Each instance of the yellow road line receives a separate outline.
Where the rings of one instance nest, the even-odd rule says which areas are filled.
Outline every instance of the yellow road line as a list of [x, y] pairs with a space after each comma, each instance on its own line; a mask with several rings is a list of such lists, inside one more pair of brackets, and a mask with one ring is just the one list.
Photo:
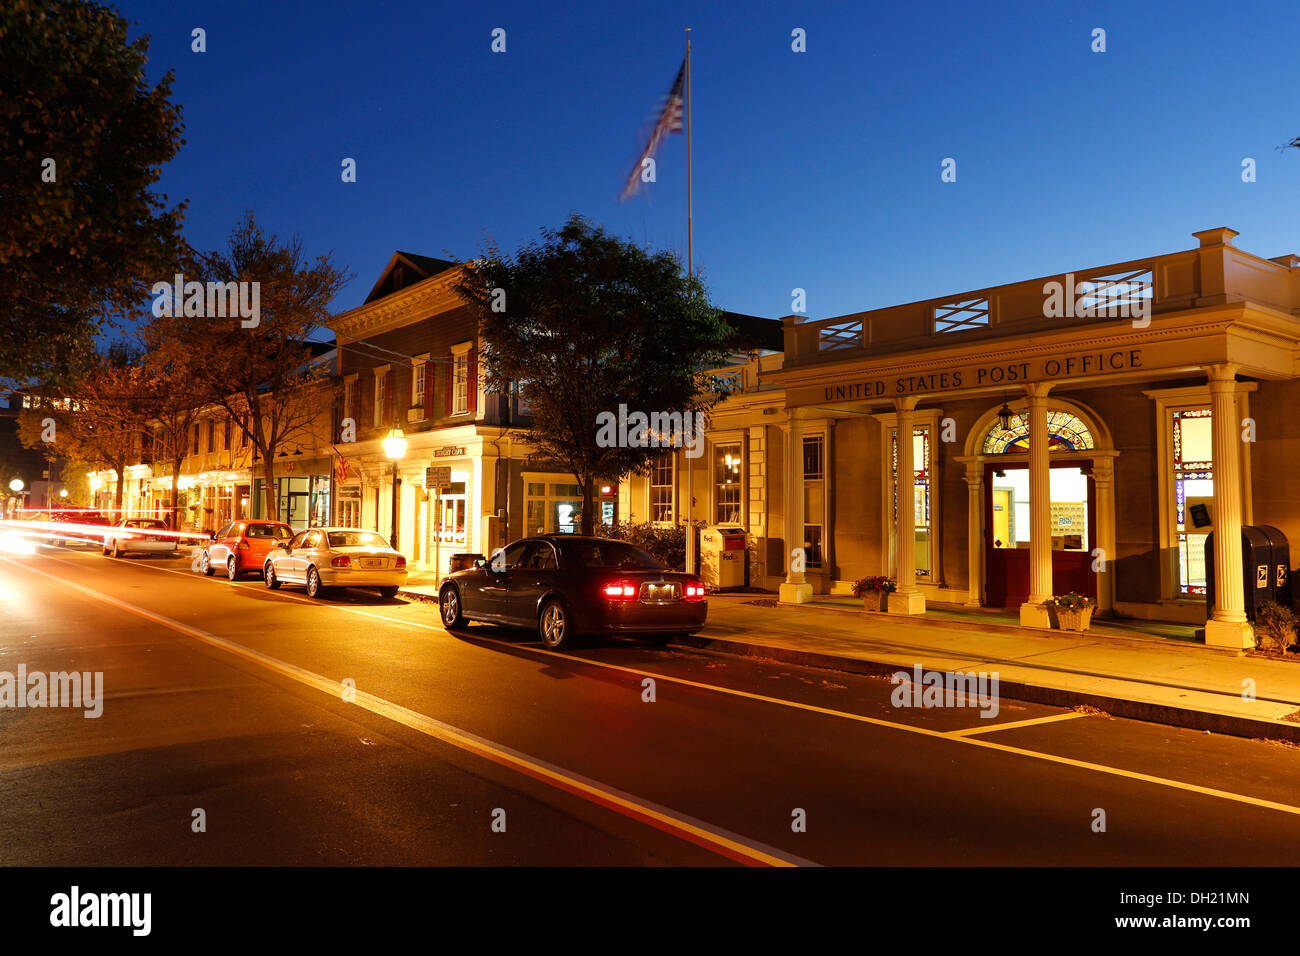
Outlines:
[[[354, 689], [355, 705], [457, 748], [472, 753], [546, 783], [736, 861], [750, 865], [782, 867], [812, 866], [816, 864], [658, 805], [483, 738], [367, 692]], [[45, 572], [25, 566], [25, 571], [41, 575], [91, 598], [221, 650], [338, 699], [342, 699], [343, 683], [229, 640]]]
[[1067, 713], [998, 724], [992, 724], [948, 732], [949, 737], [963, 737], [998, 731], [1067, 720], [1088, 716], [1083, 713], [1071, 712]]
[[[1106, 765], [1001, 744], [971, 736], [925, 728], [788, 700], [630, 667], [575, 657], [537, 647], [526, 646], [477, 635], [469, 635], [468, 639], [557, 658], [580, 664], [613, 670], [713, 692], [897, 730], [962, 744], [1040, 760], [1061, 765], [1153, 784], [1300, 816], [1300, 807]], [[442, 629], [342, 607], [340, 609], [402, 625], [430, 630]], [[324, 607], [339, 607], [335, 605], [318, 605]]]

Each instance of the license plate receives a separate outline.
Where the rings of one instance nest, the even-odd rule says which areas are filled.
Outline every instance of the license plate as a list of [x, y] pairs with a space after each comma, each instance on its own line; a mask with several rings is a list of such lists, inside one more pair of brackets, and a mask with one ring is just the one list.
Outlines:
[[372, 569], [383, 568], [387, 562], [383, 559], [379, 558], [369, 558], [367, 559], [363, 559], [361, 563], [362, 567]]
[[647, 584], [644, 600], [650, 603], [668, 603], [677, 600], [677, 589], [675, 584], [668, 583], [664, 584]]

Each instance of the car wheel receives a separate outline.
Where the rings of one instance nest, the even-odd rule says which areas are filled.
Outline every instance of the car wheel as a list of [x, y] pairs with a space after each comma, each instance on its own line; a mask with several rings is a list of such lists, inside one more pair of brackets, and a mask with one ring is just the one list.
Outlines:
[[464, 627], [467, 623], [462, 610], [457, 589], [451, 585], [444, 587], [440, 595], [440, 614], [445, 627], [449, 629], [454, 628]]
[[207, 551], [204, 551], [200, 558], [200, 570], [207, 576], [212, 576], [216, 570], [210, 565], [210, 556]]
[[235, 556], [232, 555], [227, 561], [226, 572], [228, 579], [235, 582], [239, 576], [239, 572]]
[[323, 596], [325, 589], [321, 582], [316, 568], [312, 567], [308, 571], [306, 587], [306, 592], [309, 597], [316, 598]]
[[119, 546], [119, 542], [115, 539], [111, 547], [111, 557], [116, 559], [121, 557], [121, 552]]
[[572, 630], [572, 622], [566, 606], [559, 599], [550, 599], [543, 607], [539, 615], [538, 626], [539, 635], [545, 647], [553, 650], [571, 647], [575, 642]]
[[379, 595], [385, 599], [392, 599], [396, 597], [399, 589], [395, 586], [386, 586], [378, 588]]
[[276, 577], [273, 566], [268, 562], [264, 568], [264, 582], [267, 587], [272, 590], [280, 588], [281, 584], [280, 580]]

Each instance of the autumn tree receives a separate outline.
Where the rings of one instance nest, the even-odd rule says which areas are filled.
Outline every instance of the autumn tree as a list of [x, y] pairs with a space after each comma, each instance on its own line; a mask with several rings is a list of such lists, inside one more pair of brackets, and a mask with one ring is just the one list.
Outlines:
[[649, 250], [614, 236], [575, 214], [560, 229], [542, 229], [541, 238], [506, 256], [491, 244], [481, 258], [465, 264], [458, 291], [478, 317], [482, 334], [485, 387], [503, 393], [517, 382], [522, 402], [532, 409], [531, 445], [568, 468], [582, 489], [581, 531], [593, 533], [595, 482], [647, 470], [662, 450], [651, 443], [614, 445], [598, 440], [600, 416], [617, 414], [620, 406], [646, 413], [704, 413], [718, 396], [700, 387], [703, 370], [722, 363], [725, 344], [734, 332], [711, 303], [699, 278], [686, 276], [675, 253]]
[[149, 36], [128, 39], [128, 22], [113, 9], [87, 0], [7, 0], [0, 4], [0, 238], [0, 380], [51, 382], [93, 362], [94, 340], [106, 320], [136, 311], [154, 281], [167, 277], [183, 246], [178, 232], [184, 204], [172, 206], [154, 190], [162, 167], [183, 145], [180, 109], [170, 101], [173, 76], [168, 71], [155, 86], [145, 80]]
[[68, 395], [48, 390], [32, 395], [30, 405], [18, 415], [19, 440], [28, 448], [47, 451], [47, 458], [56, 454], [70, 462], [89, 467], [105, 467], [116, 471], [114, 512], [121, 515], [126, 467], [137, 462], [150, 417], [150, 411], [144, 399], [144, 372], [138, 350], [117, 342], [105, 350], [96, 352], [72, 379]]
[[328, 437], [315, 434], [323, 409], [333, 408], [334, 369], [317, 358], [311, 343], [328, 318], [330, 302], [351, 277], [325, 254], [309, 259], [298, 236], [285, 241], [263, 232], [249, 212], [234, 229], [225, 249], [201, 256], [194, 280], [206, 283], [256, 283], [258, 311], [255, 319], [194, 314], [156, 320], [153, 334], [172, 340], [172, 348], [185, 353], [186, 393], [196, 408], [221, 408], [247, 437], [259, 461], [267, 516], [278, 512], [275, 464], [280, 449], [287, 443], [306, 443]]

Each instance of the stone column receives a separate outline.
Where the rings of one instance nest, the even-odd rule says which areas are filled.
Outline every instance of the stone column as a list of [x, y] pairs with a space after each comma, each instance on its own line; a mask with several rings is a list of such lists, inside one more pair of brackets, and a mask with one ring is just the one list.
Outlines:
[[1095, 489], [1097, 541], [1092, 542], [1092, 547], [1101, 551], [1097, 574], [1097, 610], [1099, 614], [1112, 612], [1114, 608], [1115, 594], [1114, 562], [1116, 554], [1116, 543], [1114, 487], [1114, 459], [1108, 455], [1094, 458], [1092, 475]]
[[1242, 507], [1240, 426], [1236, 416], [1236, 364], [1217, 364], [1206, 368], [1211, 394], [1214, 507], [1214, 553], [1215, 589], [1213, 613], [1205, 628], [1206, 645], [1242, 649], [1254, 646], [1254, 633], [1244, 611], [1243, 565], [1241, 547]]
[[977, 608], [982, 606], [984, 590], [984, 463], [976, 459], [966, 461], [965, 479], [968, 489], [968, 597], [964, 606]]
[[[803, 603], [809, 601], [814, 593], [812, 585], [806, 581], [804, 570], [804, 483], [802, 449], [802, 422], [796, 409], [790, 409], [788, 423], [785, 427], [784, 510], [786, 579], [779, 587], [779, 600], [784, 603]], [[799, 556], [794, 555], [795, 549], [799, 549]]]
[[889, 613], [906, 615], [921, 614], [925, 612], [925, 599], [916, 586], [915, 557], [914, 445], [913, 432], [917, 397], [910, 397], [896, 400], [897, 422], [897, 457], [894, 487], [896, 516], [897, 590], [886, 598], [886, 609]]
[[1051, 535], [1049, 438], [1047, 424], [1047, 395], [1051, 385], [1047, 383], [1035, 383], [1027, 386], [1029, 427], [1030, 517], [1030, 594], [1020, 609], [1020, 622], [1023, 626], [1050, 627], [1050, 618], [1044, 602], [1053, 595]]

